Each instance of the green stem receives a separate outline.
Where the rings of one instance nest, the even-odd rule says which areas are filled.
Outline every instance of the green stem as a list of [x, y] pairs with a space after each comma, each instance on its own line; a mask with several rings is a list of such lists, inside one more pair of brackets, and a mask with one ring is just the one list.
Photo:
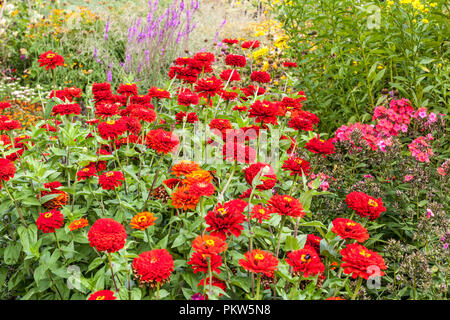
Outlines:
[[114, 274], [113, 270], [111, 257], [111, 253], [108, 253], [108, 258], [110, 270], [111, 270], [112, 278], [116, 291], [117, 292], [119, 291], [116, 283]]
[[361, 277], [359, 277], [358, 280], [355, 290], [351, 299], [351, 300], [355, 300], [358, 293], [360, 289], [362, 282], [363, 278]]
[[261, 273], [258, 273], [257, 283], [256, 294], [256, 300], [261, 300], [259, 299], [260, 289], [261, 277]]

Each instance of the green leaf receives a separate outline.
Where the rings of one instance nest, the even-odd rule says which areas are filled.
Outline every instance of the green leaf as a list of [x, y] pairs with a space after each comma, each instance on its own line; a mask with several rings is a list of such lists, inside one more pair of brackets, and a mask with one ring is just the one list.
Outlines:
[[297, 239], [291, 236], [288, 236], [285, 241], [284, 250], [284, 251], [288, 251], [299, 250], [300, 248], [299, 244], [298, 243]]
[[12, 243], [8, 245], [4, 252], [4, 262], [9, 265], [15, 264], [19, 259], [22, 246], [20, 243]]

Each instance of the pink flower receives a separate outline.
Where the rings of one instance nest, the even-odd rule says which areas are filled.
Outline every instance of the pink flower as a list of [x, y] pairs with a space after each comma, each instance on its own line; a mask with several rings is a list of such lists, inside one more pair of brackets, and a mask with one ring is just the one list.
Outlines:
[[412, 180], [414, 177], [413, 175], [407, 174], [406, 176], [405, 174], [404, 181], [404, 182], [408, 182]]
[[429, 220], [430, 217], [434, 217], [434, 213], [428, 208], [426, 209], [427, 213], [427, 217]]

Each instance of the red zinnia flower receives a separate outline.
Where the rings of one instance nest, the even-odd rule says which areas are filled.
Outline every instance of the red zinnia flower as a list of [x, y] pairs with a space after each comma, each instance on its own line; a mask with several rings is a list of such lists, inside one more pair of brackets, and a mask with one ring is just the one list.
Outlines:
[[378, 253], [371, 251], [365, 247], [357, 243], [353, 243], [348, 245], [340, 251], [342, 258], [343, 263], [341, 265], [345, 274], [351, 274], [353, 280], [359, 276], [367, 280], [370, 276], [377, 272], [376, 276], [383, 276], [384, 274], [383, 270], [387, 269], [387, 268], [383, 259]]
[[314, 114], [306, 111], [299, 111], [294, 115], [288, 123], [289, 127], [298, 130], [311, 131], [313, 130], [313, 126], [317, 124], [319, 122], [319, 118]]
[[232, 129], [232, 125], [230, 120], [226, 119], [219, 119], [218, 118], [211, 120], [211, 122], [209, 124], [210, 129], [216, 129], [222, 132], [223, 133], [228, 129]]
[[95, 112], [94, 112], [96, 117], [104, 118], [113, 116], [118, 114], [119, 112], [118, 106], [115, 104], [97, 104], [95, 108]]
[[162, 129], [158, 129], [154, 130], [150, 130], [147, 134], [146, 139], [147, 147], [151, 148], [159, 153], [164, 153], [166, 154], [175, 150], [179, 143], [179, 140], [177, 136], [170, 132], [166, 131]]
[[219, 254], [227, 249], [227, 245], [225, 241], [224, 241], [218, 237], [204, 234], [206, 235], [200, 235], [195, 238], [192, 243], [192, 246], [195, 251], [201, 254], [208, 256], [218, 255]]
[[182, 111], [178, 113], [175, 116], [176, 123], [179, 124], [183, 122], [183, 119], [186, 119], [186, 123], [194, 123], [198, 121], [198, 117], [196, 113], [194, 112], [193, 112], [186, 114], [186, 112], [182, 112]]
[[91, 247], [95, 247], [98, 251], [105, 251], [109, 253], [117, 252], [124, 247], [127, 236], [124, 226], [118, 222], [110, 218], [103, 218], [99, 219], [93, 224], [88, 233], [88, 237]]
[[[213, 276], [211, 285], [219, 288], [223, 290], [224, 291], [226, 291], [226, 282], [223, 281]], [[210, 278], [208, 277], [206, 277], [206, 285], [205, 283], [205, 279], [202, 279], [196, 287], [203, 286], [209, 287], [210, 283]], [[205, 293], [205, 298], [208, 299], [208, 297]], [[219, 298], [220, 297], [224, 294], [219, 294]]]
[[2, 116], [1, 120], [0, 118], [0, 131], [8, 131], [21, 128], [21, 124], [19, 121], [15, 120], [10, 120], [8, 117], [4, 116], [5, 117]]
[[13, 178], [16, 172], [16, 168], [13, 162], [5, 158], [0, 158], [0, 181], [7, 181], [12, 178]]
[[267, 276], [272, 276], [273, 272], [277, 269], [278, 263], [278, 259], [268, 252], [257, 249], [248, 252], [244, 254], [245, 259], [239, 259], [239, 264], [246, 270], [256, 273], [262, 273]]
[[280, 215], [286, 215], [294, 217], [298, 217], [303, 218], [305, 214], [302, 203], [298, 200], [288, 195], [273, 195], [268, 202], [268, 207], [273, 213], [277, 213]]
[[247, 202], [239, 199], [235, 199], [228, 202], [223, 205], [219, 203], [214, 209], [213, 211], [209, 211], [205, 218], [206, 223], [209, 227], [205, 231], [212, 231], [211, 234], [212, 236], [216, 236], [225, 241], [226, 237], [232, 234], [237, 237], [239, 237], [243, 228], [242, 223], [244, 222], [245, 218], [243, 211], [247, 205]]
[[156, 112], [151, 109], [143, 108], [145, 107], [139, 107], [141, 108], [136, 108], [131, 111], [131, 115], [142, 121], [144, 121], [150, 123], [156, 120], [157, 114], [156, 116]]
[[85, 180], [91, 177], [98, 176], [96, 175], [97, 171], [97, 170], [95, 166], [88, 166], [84, 168], [77, 172], [77, 179], [78, 181], [83, 180]]
[[114, 296], [114, 292], [110, 290], [101, 290], [91, 294], [88, 298], [88, 300], [114, 300], [117, 298]]
[[125, 132], [127, 128], [124, 122], [120, 120], [114, 121], [116, 120], [108, 120], [108, 121], [100, 123], [98, 126], [98, 132], [100, 136], [104, 139], [116, 139], [117, 137]]
[[39, 66], [40, 67], [46, 66], [45, 67], [47, 71], [51, 68], [52, 70], [56, 68], [56, 66], [63, 66], [64, 64], [64, 58], [60, 55], [59, 55], [50, 50], [40, 55], [38, 60]]
[[236, 81], [240, 81], [241, 79], [240, 75], [239, 74], [236, 70], [230, 69], [226, 69], [220, 74], [220, 78], [224, 81], [229, 82]]
[[262, 84], [263, 83], [269, 83], [271, 80], [271, 78], [269, 73], [264, 71], [253, 71], [251, 74], [250, 78], [251, 80]]
[[151, 98], [163, 99], [167, 99], [170, 98], [170, 94], [168, 91], [155, 87], [151, 87], [148, 91], [148, 96]]
[[54, 210], [52, 210], [48, 212], [40, 213], [40, 214], [36, 221], [37, 228], [45, 233], [54, 233], [56, 229], [60, 229], [63, 225], [64, 216], [62, 215], [60, 211]]
[[247, 146], [241, 143], [235, 143], [234, 139], [228, 139], [223, 146], [222, 152], [224, 156], [224, 159], [230, 162], [234, 162], [235, 161], [239, 163], [250, 163], [255, 162], [256, 158], [256, 150], [249, 146]]
[[138, 257], [133, 260], [132, 266], [135, 278], [142, 284], [147, 284], [151, 287], [161, 286], [163, 284], [168, 281], [174, 268], [174, 263], [172, 255], [165, 249], [154, 249], [154, 250], [142, 252]]
[[100, 176], [99, 177], [99, 185], [105, 190], [109, 190], [114, 189], [122, 185], [122, 181], [126, 180], [122, 172], [118, 171], [109, 171], [111, 172], [106, 172]]
[[0, 110], [3, 110], [11, 107], [11, 104], [8, 102], [0, 102]]
[[255, 187], [259, 190], [267, 190], [271, 189], [275, 186], [277, 179], [274, 171], [270, 164], [259, 162], [251, 165], [247, 168], [243, 170], [244, 172], [246, 182], [251, 186], [253, 185], [253, 181], [256, 176], [260, 173], [260, 184]]
[[177, 101], [179, 105], [186, 105], [184, 106], [197, 105], [199, 102], [199, 96], [195, 93], [188, 89], [184, 89], [184, 90], [180, 92], [177, 98]]
[[306, 278], [316, 275], [316, 274], [324, 272], [325, 267], [317, 253], [313, 248], [304, 248], [304, 249], [293, 251], [287, 254], [286, 262], [293, 267], [293, 276], [302, 276]]
[[317, 154], [321, 154], [324, 157], [329, 154], [335, 153], [335, 149], [334, 144], [333, 144], [331, 139], [327, 140], [322, 140], [318, 138], [320, 137], [315, 137], [310, 140], [309, 140], [305, 146], [305, 149]]
[[310, 247], [314, 249], [317, 253], [319, 256], [320, 252], [320, 241], [323, 239], [313, 234], [308, 234], [307, 237], [306, 242], [304, 247]]
[[59, 105], [55, 105], [52, 110], [52, 114], [53, 116], [60, 115], [68, 115], [72, 114], [79, 115], [81, 112], [81, 106], [80, 108], [79, 104], [57, 104]]
[[359, 216], [364, 217], [368, 217], [370, 221], [372, 221], [378, 218], [382, 212], [386, 211], [386, 209], [383, 205], [381, 198], [377, 199], [362, 192], [353, 191], [347, 195], [345, 201], [349, 208], [353, 209]]
[[337, 218], [332, 222], [334, 227], [330, 230], [340, 236], [343, 239], [354, 239], [359, 242], [363, 242], [369, 239], [369, 235], [366, 228], [360, 224], [352, 220], [343, 218]]
[[215, 189], [214, 185], [209, 182], [197, 182], [190, 185], [189, 192], [189, 193], [197, 197], [205, 196], [207, 197], [212, 195], [215, 193]]
[[199, 79], [195, 87], [195, 92], [199, 92], [199, 95], [203, 97], [212, 97], [219, 93], [220, 91], [224, 86], [222, 81], [214, 76], [209, 78], [203, 79]]
[[120, 84], [118, 89], [117, 92], [119, 94], [129, 96], [133, 96], [138, 95], [138, 89], [136, 84]]
[[278, 112], [279, 108], [278, 104], [267, 101], [266, 100], [262, 101], [258, 100], [250, 106], [249, 113], [249, 118], [256, 117], [255, 121], [258, 123], [269, 123], [274, 125], [278, 124], [277, 119]]
[[294, 175], [298, 174], [300, 176], [305, 175], [309, 175], [311, 167], [309, 162], [299, 157], [291, 156], [291, 157], [284, 161], [284, 163], [282, 167], [283, 170], [288, 170], [291, 172], [290, 175]]
[[260, 42], [257, 40], [253, 40], [255, 41], [247, 41], [242, 43], [241, 47], [245, 49], [250, 49], [248, 48], [254, 49], [259, 47], [260, 46]]
[[172, 169], [172, 174], [178, 177], [182, 176], [183, 175], [185, 176], [195, 171], [200, 170], [200, 168], [199, 164], [193, 161], [187, 160], [180, 160], [180, 161], [173, 165], [171, 171]]
[[240, 42], [239, 41], [238, 39], [226, 38], [222, 40], [222, 42], [228, 44], [228, 45], [232, 45]]
[[270, 220], [271, 214], [270, 210], [269, 210], [261, 205], [256, 205], [252, 208], [251, 213], [251, 218], [253, 219], [257, 219], [259, 223], [262, 223], [262, 220]]
[[283, 66], [286, 67], [290, 68], [297, 67], [298, 67], [297, 63], [295, 62], [289, 62], [287, 61], [283, 63]]
[[245, 56], [241, 55], [238, 55], [230, 54], [225, 57], [225, 64], [228, 65], [236, 67], [245, 67], [246, 63], [246, 59]]
[[208, 273], [208, 259], [210, 260], [211, 270], [211, 272], [217, 272], [217, 274], [220, 274], [221, 272], [219, 268], [222, 264], [222, 257], [219, 255], [211, 255], [209, 258], [202, 254], [198, 252], [194, 252], [191, 258], [191, 259], [186, 263], [192, 267], [194, 274], [200, 272]]

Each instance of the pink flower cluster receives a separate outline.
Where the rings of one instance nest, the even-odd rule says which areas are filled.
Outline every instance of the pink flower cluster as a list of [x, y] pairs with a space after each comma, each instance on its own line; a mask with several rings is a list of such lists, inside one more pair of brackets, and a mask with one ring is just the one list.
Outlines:
[[351, 136], [354, 131], [357, 130], [361, 133], [363, 138], [367, 143], [368, 147], [369, 147], [373, 150], [377, 150], [377, 146], [380, 139], [376, 137], [378, 135], [373, 125], [363, 124], [358, 122], [353, 124], [348, 125], [343, 125], [335, 131], [335, 137], [331, 139], [334, 144], [337, 141], [350, 141], [352, 145], [358, 152], [361, 151], [361, 148], [355, 146], [355, 142], [352, 140]]
[[[437, 121], [438, 118], [436, 114], [432, 112], [428, 114], [427, 110], [428, 109], [424, 107], [421, 107], [413, 114], [412, 118], [416, 119], [422, 122], [425, 128], [428, 127]], [[439, 114], [441, 117], [445, 115]]]
[[411, 144], [407, 145], [411, 153], [416, 159], [416, 160], [420, 162], [424, 162], [428, 163], [430, 161], [429, 158], [430, 157], [434, 155], [431, 146], [432, 145], [428, 142], [434, 140], [434, 139], [431, 134], [426, 135], [428, 136], [421, 136], [413, 140]]
[[322, 172], [321, 172], [317, 175], [313, 173], [308, 177], [311, 179], [308, 183], [308, 187], [311, 188], [313, 187], [313, 183], [315, 179], [319, 178], [320, 183], [319, 188], [323, 191], [327, 191], [330, 186], [328, 181], [327, 180], [331, 178], [331, 179], [336, 180], [336, 179], [331, 177], [327, 175]]
[[383, 135], [387, 137], [393, 136], [397, 136], [400, 132], [400, 131], [406, 133], [408, 130], [408, 126], [414, 113], [414, 109], [411, 105], [409, 100], [404, 98], [397, 100], [391, 100], [388, 108], [381, 106], [375, 107], [372, 121], [378, 120], [376, 127], [376, 131]]

